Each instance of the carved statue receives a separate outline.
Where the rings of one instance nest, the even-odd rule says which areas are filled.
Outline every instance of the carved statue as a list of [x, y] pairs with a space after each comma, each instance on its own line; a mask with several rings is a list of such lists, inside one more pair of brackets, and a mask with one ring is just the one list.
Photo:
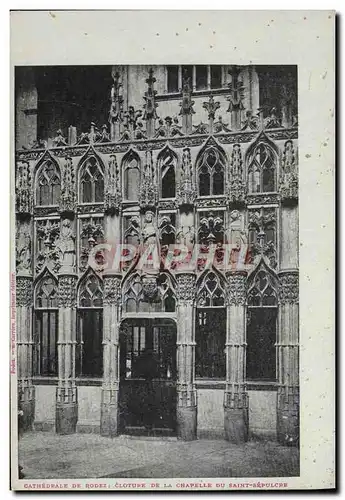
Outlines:
[[28, 224], [23, 224], [18, 227], [16, 250], [16, 261], [17, 271], [27, 273], [31, 270], [31, 240], [30, 229]]
[[56, 248], [60, 251], [61, 255], [61, 263], [63, 268], [74, 268], [75, 262], [75, 242], [74, 244], [75, 237], [73, 233], [72, 223], [69, 219], [65, 219], [62, 221], [60, 235], [56, 242]]
[[144, 225], [142, 233], [143, 235], [143, 239], [144, 245], [156, 244], [158, 241], [157, 235], [157, 231], [154, 224], [154, 213], [151, 211], [147, 211], [145, 214], [144, 221]]

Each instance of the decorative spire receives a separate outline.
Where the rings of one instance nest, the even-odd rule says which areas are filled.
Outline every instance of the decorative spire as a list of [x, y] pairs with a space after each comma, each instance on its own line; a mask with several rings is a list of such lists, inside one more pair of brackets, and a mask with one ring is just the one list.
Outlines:
[[153, 160], [152, 155], [152, 151], [147, 151], [143, 173], [143, 178], [141, 184], [140, 199], [140, 203], [141, 207], [155, 207], [158, 199], [158, 195], [156, 178]]
[[180, 176], [180, 181], [178, 185], [177, 194], [177, 201], [180, 206], [187, 205], [192, 205], [194, 202], [197, 194], [196, 192], [191, 157], [190, 148], [184, 148], [183, 150], [181, 171]]
[[193, 109], [194, 103], [195, 101], [192, 100], [192, 88], [190, 82], [190, 77], [188, 77], [187, 69], [185, 69], [183, 77], [182, 96], [182, 100], [180, 104], [181, 109], [179, 114], [182, 115], [182, 123], [183, 131], [186, 135], [192, 132], [192, 114], [196, 113]]
[[243, 177], [243, 164], [241, 148], [240, 144], [235, 144], [232, 149], [229, 172], [228, 193], [228, 199], [230, 204], [236, 206], [244, 204], [245, 198], [245, 187]]
[[229, 107], [227, 111], [231, 113], [231, 128], [237, 130], [241, 129], [241, 112], [245, 109], [242, 101], [244, 97], [244, 87], [241, 82], [238, 78], [241, 70], [238, 66], [233, 66], [229, 73], [231, 76], [232, 80], [229, 84], [230, 95], [227, 99], [229, 102]]
[[120, 124], [123, 119], [123, 106], [122, 85], [120, 82], [120, 76], [117, 71], [113, 76], [113, 86], [112, 84], [110, 99], [111, 103], [109, 115], [109, 120], [111, 127], [111, 131], [110, 135], [112, 141], [119, 139], [119, 130]]
[[158, 105], [155, 101], [155, 97], [157, 92], [153, 87], [156, 80], [153, 75], [153, 71], [151, 67], [149, 71], [149, 76], [146, 80], [148, 87], [145, 93], [144, 98], [145, 102], [144, 109], [144, 114], [143, 119], [146, 120], [146, 128], [148, 137], [152, 137], [154, 133], [155, 129], [155, 121], [157, 118], [156, 107], [157, 109]]
[[114, 213], [120, 209], [121, 202], [120, 179], [119, 171], [118, 166], [115, 155], [111, 155], [105, 173], [105, 211], [108, 213]]
[[75, 195], [76, 191], [75, 186], [74, 171], [72, 162], [72, 158], [70, 156], [66, 156], [65, 161], [62, 178], [61, 194], [60, 199], [60, 213], [73, 213], [75, 209]]
[[126, 133], [126, 140], [134, 139], [135, 137], [135, 132], [138, 126], [138, 121], [141, 116], [142, 118], [142, 111], [140, 110], [135, 110], [133, 106], [129, 106], [127, 111], [124, 114], [124, 136]]
[[212, 95], [209, 97], [209, 101], [203, 102], [203, 107], [208, 113], [209, 124], [209, 128], [211, 135], [213, 132], [213, 125], [215, 117], [215, 113], [218, 108], [219, 110], [220, 105], [220, 101], [214, 101], [214, 99]]

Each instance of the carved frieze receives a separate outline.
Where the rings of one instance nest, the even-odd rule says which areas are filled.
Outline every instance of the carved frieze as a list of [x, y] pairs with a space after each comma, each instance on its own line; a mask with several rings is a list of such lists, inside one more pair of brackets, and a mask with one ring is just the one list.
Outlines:
[[266, 134], [270, 139], [277, 140], [282, 140], [297, 139], [298, 137], [298, 129], [296, 128], [289, 129], [281, 128], [283, 129], [271, 130], [267, 130]]
[[246, 196], [247, 205], [263, 205], [278, 204], [280, 199], [279, 194], [273, 193], [265, 194], [267, 193], [255, 194], [249, 194], [249, 192]]
[[281, 304], [292, 303], [290, 304], [298, 303], [299, 299], [299, 276], [297, 271], [289, 271], [279, 273], [279, 299]]
[[104, 208], [104, 204], [102, 203], [87, 203], [89, 204], [79, 205], [77, 207], [77, 213], [80, 214], [98, 214], [103, 213]]
[[174, 200], [160, 200], [158, 203], [158, 208], [162, 210], [172, 210], [176, 209], [177, 205], [177, 202]]
[[204, 199], [200, 198], [195, 201], [196, 206], [199, 208], [221, 207], [226, 207], [226, 198], [224, 197], [218, 197], [216, 198]]

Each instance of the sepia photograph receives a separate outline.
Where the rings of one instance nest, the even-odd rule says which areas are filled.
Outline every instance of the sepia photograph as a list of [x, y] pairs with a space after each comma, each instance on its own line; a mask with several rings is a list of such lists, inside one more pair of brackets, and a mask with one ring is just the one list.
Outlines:
[[13, 68], [14, 165], [13, 244], [14, 266], [10, 284], [15, 292], [15, 322], [11, 324], [12, 354], [11, 360], [13, 413], [17, 480], [25, 481], [19, 489], [34, 490], [60, 489], [68, 479], [71, 488], [102, 489], [170, 489], [191, 490], [236, 488], [236, 477], [250, 488], [285, 489], [289, 478], [300, 478], [301, 403], [300, 398], [300, 275], [299, 84], [300, 64], [273, 63], [262, 56], [260, 63], [241, 63], [230, 54], [221, 61], [159, 64], [154, 60], [139, 64], [128, 63], [86, 64], [15, 64]]

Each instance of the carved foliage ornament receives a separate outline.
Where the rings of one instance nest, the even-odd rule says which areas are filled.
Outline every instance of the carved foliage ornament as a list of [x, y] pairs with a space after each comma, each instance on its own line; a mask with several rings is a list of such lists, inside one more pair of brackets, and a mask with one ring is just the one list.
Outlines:
[[279, 277], [279, 298], [281, 304], [292, 303], [298, 303], [299, 299], [299, 277], [297, 272], [288, 272], [284, 273], [281, 273]]
[[60, 225], [58, 221], [48, 219], [46, 220], [38, 221], [36, 231], [39, 250], [36, 256], [36, 272], [39, 272], [43, 269], [44, 265], [48, 266], [53, 272], [57, 272], [61, 266], [61, 255], [59, 249], [55, 246], [60, 234]]
[[177, 281], [178, 293], [179, 300], [182, 302], [193, 302], [195, 297], [195, 275], [188, 273], [181, 273], [176, 276]]
[[22, 162], [18, 162], [17, 166], [16, 179], [16, 211], [19, 213], [31, 213], [32, 209], [33, 202], [32, 193], [32, 188], [30, 168], [28, 162], [24, 161]]
[[104, 276], [104, 298], [103, 302], [105, 305], [118, 304], [121, 299], [121, 276]]
[[230, 164], [229, 177], [229, 184], [228, 193], [230, 203], [243, 203], [245, 199], [245, 187], [243, 179], [243, 164], [241, 148], [240, 144], [235, 144], [232, 149], [231, 160]]
[[245, 273], [228, 273], [227, 276], [228, 281], [227, 294], [227, 300], [229, 305], [245, 305], [246, 301], [247, 282]]
[[76, 284], [77, 278], [74, 276], [60, 276], [58, 282], [58, 303], [59, 307], [71, 308], [76, 306]]
[[32, 306], [33, 295], [32, 280], [26, 277], [18, 277], [17, 275], [16, 282], [16, 306]]

